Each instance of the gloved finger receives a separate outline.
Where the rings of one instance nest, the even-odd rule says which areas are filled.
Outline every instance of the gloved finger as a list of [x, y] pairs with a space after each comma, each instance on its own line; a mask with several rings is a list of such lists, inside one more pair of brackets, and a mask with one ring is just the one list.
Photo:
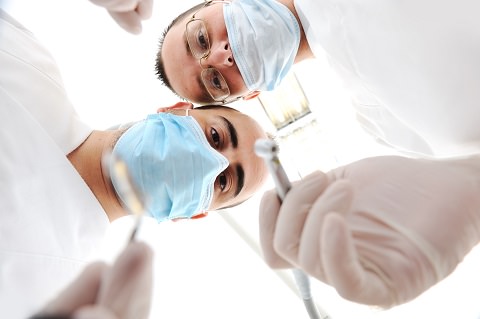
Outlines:
[[120, 26], [125, 30], [133, 34], [139, 34], [142, 32], [142, 28], [141, 19], [137, 12], [136, 11], [122, 12], [108, 11], [111, 16], [117, 23]]
[[101, 306], [95, 305], [90, 305], [81, 308], [74, 313], [73, 315], [73, 319], [120, 319], [120, 318], [116, 316], [113, 312], [106, 308]]
[[75, 310], [81, 307], [81, 306], [94, 303], [98, 292], [103, 272], [108, 266], [102, 262], [97, 262], [88, 265], [79, 276], [58, 295], [58, 297], [45, 306], [41, 313], [44, 314], [70, 314]]
[[[321, 248], [322, 240], [321, 231], [325, 215], [333, 211], [347, 213], [353, 201], [353, 190], [351, 184], [345, 180], [334, 181], [334, 182], [328, 186], [324, 193], [320, 195], [314, 203], [306, 220], [301, 239], [298, 257], [299, 264], [303, 270], [323, 281], [325, 280], [322, 264]], [[334, 245], [336, 243], [327, 237], [327, 244]]]
[[269, 267], [274, 268], [290, 268], [293, 266], [277, 254], [273, 246], [277, 219], [281, 203], [274, 188], [264, 193], [261, 200], [259, 210], [259, 236], [260, 244], [263, 254], [264, 259]]
[[135, 11], [138, 13], [139, 17], [143, 20], [149, 19], [152, 15], [153, 9], [153, 0], [141, 0], [138, 4], [138, 5]]
[[275, 251], [283, 258], [294, 265], [298, 265], [298, 257], [299, 247], [305, 221], [313, 204], [322, 193], [328, 184], [328, 181], [324, 173], [319, 171], [307, 176], [306, 178], [292, 186], [291, 190], [287, 194], [283, 202], [278, 215], [274, 236], [273, 243]]
[[349, 230], [344, 216], [338, 213], [329, 213], [324, 218], [323, 226], [321, 230], [321, 249], [323, 265], [326, 277], [329, 284], [334, 287], [341, 296], [348, 300], [360, 303], [379, 306], [391, 304], [393, 300], [390, 289], [373, 265], [368, 265], [366, 260], [361, 261], [355, 248], [352, 236]]
[[152, 259], [153, 253], [149, 246], [139, 242], [129, 243], [127, 247], [117, 259], [112, 267], [104, 275], [101, 285], [97, 303], [109, 309], [120, 318], [125, 319], [134, 318], [138, 319], [147, 318], [149, 314], [151, 301], [152, 283]]

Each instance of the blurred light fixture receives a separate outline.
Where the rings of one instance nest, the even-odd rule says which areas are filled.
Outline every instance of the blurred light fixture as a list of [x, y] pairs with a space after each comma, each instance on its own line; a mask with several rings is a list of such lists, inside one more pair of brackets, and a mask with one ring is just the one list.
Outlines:
[[294, 72], [292, 71], [287, 75], [279, 86], [275, 90], [262, 92], [258, 98], [266, 114], [276, 129], [277, 131], [282, 129], [301, 118], [311, 113], [308, 100], [305, 95], [303, 90]]

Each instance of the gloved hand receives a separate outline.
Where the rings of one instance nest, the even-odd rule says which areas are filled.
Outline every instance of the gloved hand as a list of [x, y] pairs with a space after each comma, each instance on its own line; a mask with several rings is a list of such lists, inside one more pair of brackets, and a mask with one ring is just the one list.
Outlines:
[[153, 7], [153, 0], [89, 0], [93, 3], [106, 9], [112, 17], [122, 28], [131, 33], [138, 34], [142, 32], [142, 21], [151, 18]]
[[68, 315], [77, 318], [100, 319], [147, 319], [150, 311], [152, 288], [152, 250], [145, 244], [136, 242], [128, 245], [112, 266], [108, 266], [102, 262], [93, 263], [86, 267], [82, 274], [41, 311], [38, 317], [50, 315]]
[[411, 300], [450, 274], [464, 257], [480, 240], [480, 158], [435, 161], [403, 158], [395, 156], [384, 156], [364, 159], [333, 170], [326, 174], [317, 172], [294, 184], [281, 206], [273, 190], [263, 195], [260, 207], [260, 240], [266, 263], [273, 268], [297, 267], [323, 282], [335, 288], [340, 295], [351, 301], [388, 308]]

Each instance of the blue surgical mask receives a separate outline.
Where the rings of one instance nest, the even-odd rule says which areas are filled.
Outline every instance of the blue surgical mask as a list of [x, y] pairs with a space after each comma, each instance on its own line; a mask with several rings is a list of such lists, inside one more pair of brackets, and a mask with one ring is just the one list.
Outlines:
[[274, 0], [234, 0], [224, 5], [224, 18], [230, 45], [234, 58], [247, 88], [251, 91], [269, 91], [275, 89], [281, 82], [293, 65], [300, 41], [300, 29], [296, 18], [288, 8]]
[[[135, 124], [126, 131], [119, 139], [114, 148], [112, 153], [124, 161], [135, 185], [146, 200], [146, 205], [147, 214], [155, 218], [158, 222], [178, 218], [190, 218], [207, 210], [212, 202], [214, 191], [214, 183], [217, 177], [229, 164], [226, 158], [210, 146], [202, 129], [192, 116], [180, 116], [167, 113], [149, 115], [146, 119]], [[114, 178], [112, 181], [114, 188], [118, 190], [120, 186], [115, 184]], [[121, 201], [125, 203], [126, 199], [122, 199], [120, 191], [119, 196]]]

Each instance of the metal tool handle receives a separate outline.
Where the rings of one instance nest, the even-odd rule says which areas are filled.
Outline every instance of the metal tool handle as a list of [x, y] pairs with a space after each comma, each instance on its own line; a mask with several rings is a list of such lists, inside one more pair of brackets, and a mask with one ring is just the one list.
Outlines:
[[[255, 147], [255, 151], [257, 155], [263, 158], [270, 172], [275, 185], [276, 186], [277, 194], [282, 203], [291, 187], [291, 183], [283, 167], [280, 162], [278, 155], [279, 149], [277, 144], [273, 140], [265, 139], [256, 140]], [[311, 319], [321, 319], [319, 312], [311, 296], [309, 276], [300, 269], [293, 269], [292, 272], [301, 296], [303, 300], [308, 313]]]

